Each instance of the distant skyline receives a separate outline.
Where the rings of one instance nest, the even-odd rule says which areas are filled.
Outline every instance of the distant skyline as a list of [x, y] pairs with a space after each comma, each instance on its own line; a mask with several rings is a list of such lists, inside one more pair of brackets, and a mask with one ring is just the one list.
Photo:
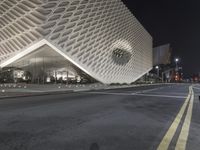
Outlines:
[[200, 72], [200, 8], [200, 1], [195, 0], [185, 1], [171, 0], [165, 1], [155, 0], [151, 1], [147, 0], [122, 0], [146, 29], [152, 36], [154, 40], [154, 47], [164, 44], [170, 43], [173, 49], [173, 57], [179, 57], [181, 61], [180, 63], [183, 67], [183, 71], [186, 76], [190, 75], [194, 73]]

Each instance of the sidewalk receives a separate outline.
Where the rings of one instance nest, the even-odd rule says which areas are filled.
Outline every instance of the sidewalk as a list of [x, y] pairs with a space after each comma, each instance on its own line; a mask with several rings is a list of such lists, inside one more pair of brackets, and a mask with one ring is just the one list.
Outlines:
[[46, 84], [42, 85], [34, 84], [0, 84], [0, 98], [7, 98], [23, 96], [37, 96], [51, 94], [62, 94], [76, 92], [84, 91], [97, 90], [110, 89], [125, 88], [142, 86], [157, 85], [159, 84], [143, 84], [125, 85], [105, 85], [100, 83], [96, 83], [94, 84], [71, 84], [67, 85], [63, 84]]

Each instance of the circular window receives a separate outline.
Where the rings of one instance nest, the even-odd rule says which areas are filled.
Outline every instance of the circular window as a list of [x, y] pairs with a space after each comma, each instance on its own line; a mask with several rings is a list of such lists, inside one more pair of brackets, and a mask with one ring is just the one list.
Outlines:
[[120, 65], [124, 65], [128, 63], [131, 58], [131, 53], [123, 49], [122, 49], [116, 48], [118, 49], [113, 50], [112, 54], [112, 58], [116, 64]]

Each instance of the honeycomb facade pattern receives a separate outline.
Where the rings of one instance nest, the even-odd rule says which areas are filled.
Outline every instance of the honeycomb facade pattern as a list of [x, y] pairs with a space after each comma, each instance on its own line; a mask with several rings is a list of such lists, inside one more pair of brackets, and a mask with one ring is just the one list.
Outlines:
[[[152, 38], [149, 34], [120, 0], [38, 0], [2, 0], [0, 3], [0, 53], [1, 67], [19, 53], [22, 53], [32, 46], [37, 45], [41, 40], [45, 40], [47, 45], [51, 45], [58, 51], [59, 51], [68, 58], [74, 65], [78, 64], [78, 67], [83, 70], [87, 70], [87, 73], [96, 79], [104, 83], [131, 83], [152, 69]], [[113, 53], [115, 53], [115, 59], [113, 59]]]

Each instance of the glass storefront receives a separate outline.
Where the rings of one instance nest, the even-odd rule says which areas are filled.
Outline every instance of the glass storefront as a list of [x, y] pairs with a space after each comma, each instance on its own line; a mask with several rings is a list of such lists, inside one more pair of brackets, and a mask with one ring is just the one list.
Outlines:
[[88, 82], [95, 81], [78, 68], [68, 61], [62, 56], [47, 46], [44, 46], [39, 49], [27, 55], [6, 67], [2, 69], [1, 74], [1, 82], [19, 82], [36, 83], [40, 84], [51, 83], [75, 83]]

